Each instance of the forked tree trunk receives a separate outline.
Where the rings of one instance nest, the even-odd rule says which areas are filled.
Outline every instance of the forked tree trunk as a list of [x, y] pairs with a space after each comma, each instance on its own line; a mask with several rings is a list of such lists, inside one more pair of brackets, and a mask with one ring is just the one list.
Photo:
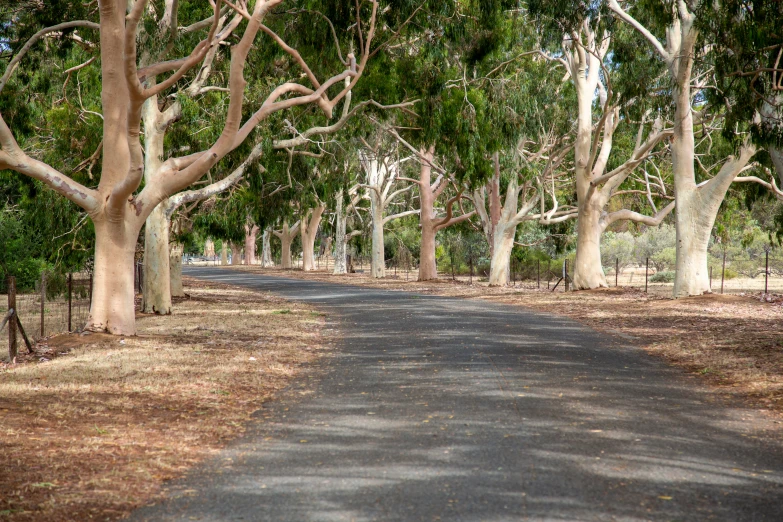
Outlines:
[[420, 178], [416, 182], [419, 190], [420, 210], [419, 214], [421, 233], [419, 276], [420, 281], [432, 280], [437, 278], [436, 254], [436, 233], [440, 230], [469, 219], [475, 214], [475, 210], [457, 217], [452, 216], [453, 205], [461, 198], [461, 192], [446, 203], [446, 216], [438, 219], [435, 214], [434, 203], [443, 192], [449, 182], [440, 175], [435, 182], [431, 183], [432, 162], [434, 158], [434, 145], [425, 150], [421, 150], [420, 154], [421, 160]]
[[170, 222], [166, 217], [166, 206], [165, 201], [156, 207], [147, 219], [145, 229], [144, 273], [143, 284], [142, 309], [143, 313], [151, 313], [167, 315], [171, 313], [172, 304], [170, 283], [171, 279], [169, 261], [169, 240]]
[[179, 243], [175, 243], [171, 245], [170, 265], [170, 281], [171, 297], [185, 297], [184, 287], [182, 280], [182, 266], [183, 246]]
[[281, 240], [281, 267], [284, 269], [292, 269], [293, 265], [291, 251], [291, 247], [294, 240], [300, 229], [301, 221], [297, 221], [293, 226], [289, 228], [288, 222], [284, 220], [282, 228], [279, 232], [273, 230], [273, 234]]
[[135, 306], [134, 271], [135, 249], [140, 230], [136, 227], [122, 222], [118, 223], [101, 220], [95, 220], [96, 239], [93, 284], [93, 296], [86, 328], [93, 331], [107, 331], [112, 334], [135, 335]]
[[322, 215], [325, 209], [325, 205], [319, 205], [311, 211], [310, 215], [303, 217], [301, 224], [301, 236], [303, 255], [303, 271], [311, 271], [315, 270], [314, 244], [320, 224]]
[[230, 245], [232, 256], [231, 265], [241, 265], [241, 250], [238, 244], [231, 242]]
[[221, 253], [221, 266], [228, 266], [228, 250], [227, 241], [223, 240], [222, 242]]
[[385, 256], [384, 233], [384, 222], [383, 207], [376, 202], [376, 198], [373, 198], [371, 211], [372, 217], [372, 234], [371, 267], [371, 273], [373, 278], [385, 278]]
[[334, 267], [333, 274], [338, 275], [347, 274], [346, 257], [346, 249], [347, 245], [346, 234], [346, 228], [347, 216], [344, 210], [343, 193], [341, 189], [336, 196], [336, 209], [335, 232], [334, 257]]
[[755, 147], [746, 141], [741, 148], [739, 157], [730, 157], [715, 176], [704, 184], [697, 185], [695, 174], [695, 160], [694, 111], [692, 107], [692, 77], [698, 33], [696, 26], [696, 14], [690, 11], [686, 2], [679, 2], [671, 24], [667, 29], [665, 46], [637, 21], [625, 12], [616, 0], [609, 0], [609, 7], [618, 17], [630, 25], [650, 42], [666, 63], [672, 83], [671, 93], [675, 112], [671, 144], [672, 166], [676, 203], [676, 267], [673, 296], [677, 298], [710, 292], [707, 258], [707, 247], [717, 213], [730, 185], [755, 153]]
[[244, 261], [246, 265], [251, 265], [255, 264], [255, 257], [257, 233], [259, 229], [259, 227], [255, 225], [250, 226], [246, 225], [246, 232], [244, 246]]
[[262, 267], [267, 268], [273, 267], [274, 263], [272, 258], [271, 245], [271, 231], [268, 226], [264, 231], [262, 237]]

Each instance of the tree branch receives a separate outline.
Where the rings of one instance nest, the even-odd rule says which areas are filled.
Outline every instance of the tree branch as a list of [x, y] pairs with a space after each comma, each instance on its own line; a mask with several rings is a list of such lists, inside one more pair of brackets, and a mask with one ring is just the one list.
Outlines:
[[33, 45], [45, 35], [53, 32], [76, 27], [85, 27], [96, 30], [100, 30], [100, 26], [98, 23], [82, 20], [78, 21], [72, 21], [59, 24], [43, 29], [35, 33], [24, 45], [16, 55], [11, 60], [6, 68], [6, 71], [0, 79], [0, 90], [1, 92], [11, 76], [16, 69], [20, 61], [27, 53]]

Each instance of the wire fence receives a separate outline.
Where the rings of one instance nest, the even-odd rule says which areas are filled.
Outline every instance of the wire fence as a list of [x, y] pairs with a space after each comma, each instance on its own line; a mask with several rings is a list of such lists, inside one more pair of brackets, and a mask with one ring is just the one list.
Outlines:
[[30, 342], [34, 343], [51, 336], [68, 332], [77, 332], [83, 329], [88, 319], [92, 289], [92, 275], [85, 272], [63, 275], [45, 274], [32, 285], [28, 285], [17, 288], [16, 279], [10, 278], [0, 281], [0, 321], [13, 307], [15, 319], [9, 320], [4, 330], [0, 330], [0, 338], [9, 339], [9, 355], [12, 360], [19, 348], [10, 345], [16, 340], [16, 345], [26, 337]]

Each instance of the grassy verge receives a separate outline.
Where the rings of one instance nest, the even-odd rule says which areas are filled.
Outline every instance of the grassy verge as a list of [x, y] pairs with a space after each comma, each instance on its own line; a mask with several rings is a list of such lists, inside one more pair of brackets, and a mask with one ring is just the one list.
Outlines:
[[783, 304], [783, 296], [768, 296], [773, 302], [761, 301], [759, 297], [715, 294], [676, 300], [642, 292], [633, 288], [618, 288], [564, 293], [536, 289], [535, 284], [519, 285], [513, 288], [491, 288], [484, 284], [445, 280], [425, 282], [406, 281], [404, 277], [390, 277], [380, 280], [370, 278], [367, 273], [336, 276], [323, 272], [286, 271], [253, 267], [241, 267], [245, 270], [289, 277], [297, 277], [395, 290], [504, 302], [569, 317], [595, 329], [619, 336], [687, 371], [701, 376], [726, 394], [747, 400], [755, 407], [783, 414]]
[[284, 386], [322, 353], [322, 317], [307, 307], [264, 294], [188, 280], [186, 290], [192, 297], [176, 304], [172, 317], [139, 316], [138, 337], [122, 339], [103, 335], [70, 335], [53, 338], [34, 355], [14, 366], [4, 365], [0, 370], [0, 519], [17, 521], [114, 520], [163, 494], [162, 481], [176, 477], [241, 433], [252, 413]]

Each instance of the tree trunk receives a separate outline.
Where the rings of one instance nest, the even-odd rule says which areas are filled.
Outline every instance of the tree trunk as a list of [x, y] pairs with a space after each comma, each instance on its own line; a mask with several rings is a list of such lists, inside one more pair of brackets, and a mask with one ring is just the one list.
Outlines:
[[271, 232], [269, 227], [266, 227], [263, 233], [262, 240], [262, 267], [266, 268], [273, 267], [274, 263], [272, 258], [271, 247]]
[[608, 287], [602, 265], [600, 243], [603, 230], [600, 221], [603, 205], [597, 195], [579, 202], [577, 229], [577, 243], [573, 285], [575, 290], [600, 288], [598, 287]]
[[371, 268], [371, 273], [373, 278], [385, 278], [385, 257], [384, 234], [384, 223], [383, 208], [375, 195], [371, 198], [372, 206], [371, 210], [372, 218], [372, 245]]
[[222, 240], [221, 255], [221, 266], [227, 266], [228, 264], [228, 249], [227, 242], [226, 240]]
[[[169, 250], [170, 220], [167, 215], [168, 197], [158, 204], [146, 220], [145, 233], [144, 267], [143, 272], [144, 276], [142, 298], [142, 309], [143, 313], [170, 314], [172, 306], [170, 282]], [[164, 143], [165, 131], [159, 124], [162, 118], [157, 106], [157, 95], [145, 101], [143, 108], [144, 134], [145, 138], [144, 173], [146, 181], [150, 183], [154, 174], [160, 170], [164, 152]]]
[[170, 265], [170, 279], [171, 297], [185, 297], [184, 287], [182, 280], [182, 266], [183, 246], [179, 243], [175, 243], [171, 245]]
[[232, 256], [231, 265], [241, 265], [241, 250], [238, 244], [231, 242], [230, 245]]
[[498, 221], [493, 228], [493, 241], [491, 259], [489, 283], [490, 286], [508, 286], [510, 282], [510, 260], [516, 234], [517, 223], [502, 221]]
[[301, 226], [303, 258], [303, 271], [311, 271], [315, 270], [314, 244], [323, 212], [325, 208], [322, 204], [311, 211], [311, 214], [302, 219]]
[[246, 226], [246, 233], [244, 247], [244, 260], [246, 265], [251, 265], [255, 264], [255, 257], [257, 233], [259, 229], [255, 224], [251, 226]]
[[94, 331], [106, 331], [115, 335], [135, 335], [135, 300], [134, 275], [135, 247], [140, 230], [136, 226], [99, 219], [95, 223], [96, 243], [92, 301], [86, 329]]
[[333, 274], [338, 275], [347, 274], [346, 257], [346, 249], [347, 245], [346, 234], [346, 228], [347, 216], [344, 211], [343, 194], [342, 189], [336, 196], [336, 213], [334, 259], [334, 267]]
[[673, 294], [675, 298], [701, 294], [711, 292], [708, 264], [708, 246], [711, 233], [717, 213], [717, 207], [714, 211], [702, 202], [698, 189], [694, 187], [689, 191], [682, 188], [677, 191], [676, 226], [676, 271]]
[[436, 254], [434, 212], [434, 203], [435, 197], [431, 183], [431, 167], [428, 163], [434, 158], [433, 146], [427, 151], [422, 153], [427, 162], [421, 162], [419, 186], [421, 239], [419, 267], [419, 281], [437, 279]]
[[281, 240], [281, 265], [283, 269], [292, 269], [293, 267], [291, 248], [293, 237], [289, 236], [284, 236]]
[[146, 220], [145, 233], [144, 268], [142, 307], [142, 312], [167, 315], [171, 313], [172, 304], [170, 283], [171, 279], [170, 270], [169, 238], [170, 222], [166, 217], [166, 200], [157, 206]]

